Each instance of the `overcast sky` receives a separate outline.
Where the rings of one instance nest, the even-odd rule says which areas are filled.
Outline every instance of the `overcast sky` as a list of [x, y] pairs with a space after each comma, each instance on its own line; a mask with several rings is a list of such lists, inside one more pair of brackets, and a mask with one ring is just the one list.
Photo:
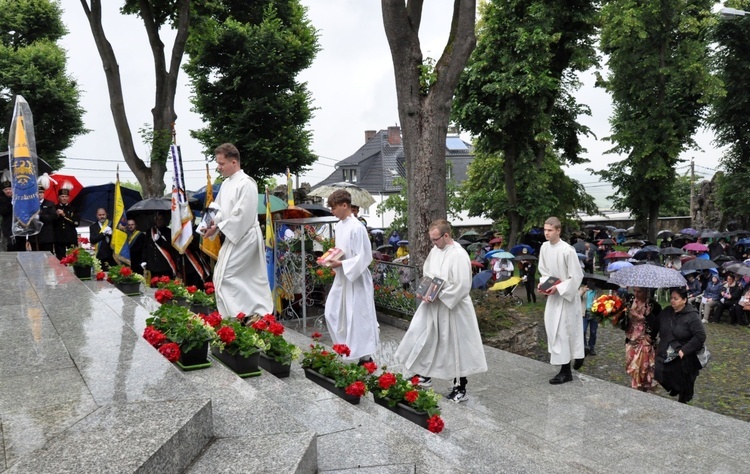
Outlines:
[[[321, 50], [310, 69], [300, 74], [300, 80], [307, 82], [316, 109], [309, 127], [313, 134], [312, 151], [321, 157], [310, 171], [301, 176], [301, 182], [317, 183], [331, 173], [336, 162], [354, 153], [364, 142], [364, 131], [380, 129], [399, 124], [392, 64], [389, 49], [382, 25], [382, 17], [379, 0], [301, 0], [308, 9], [308, 18], [319, 31]], [[68, 157], [64, 171], [76, 175], [84, 185], [114, 182], [115, 166], [120, 161], [121, 180], [136, 181], [122, 159], [111, 113], [107, 88], [101, 62], [79, 0], [62, 0], [63, 19], [70, 32], [61, 42], [68, 53], [68, 72], [78, 80], [83, 93], [84, 122], [91, 132], [78, 138], [66, 153]], [[118, 58], [124, 90], [127, 115], [140, 157], [147, 157], [148, 153], [137, 131], [151, 122], [151, 110], [154, 100], [153, 62], [143, 26], [138, 17], [119, 15], [120, 0], [103, 1], [103, 25]], [[581, 119], [592, 129], [599, 140], [588, 138], [583, 141], [591, 163], [570, 170], [570, 175], [587, 185], [587, 189], [600, 202], [610, 191], [609, 185], [600, 183], [585, 168], [601, 169], [619, 158], [613, 155], [603, 155], [609, 144], [600, 140], [609, 134], [610, 99], [606, 93], [593, 87], [593, 74], [585, 74], [585, 85], [578, 94], [579, 100], [591, 107], [593, 116]], [[200, 117], [190, 111], [190, 89], [185, 72], [181, 72], [176, 104], [178, 142], [182, 147], [186, 180], [189, 190], [205, 186], [205, 164], [201, 145], [189, 137], [189, 130], [202, 127]], [[424, 57], [438, 58], [442, 53], [449, 31], [453, 0], [431, 0], [425, 5], [420, 36]], [[702, 131], [696, 138], [702, 149], [686, 153], [683, 158], [695, 157], [697, 171], [711, 175], [718, 164], [719, 153], [711, 144], [711, 134]], [[169, 52], [173, 35], [167, 32], [163, 36]], [[171, 173], [166, 184], [171, 187]]]

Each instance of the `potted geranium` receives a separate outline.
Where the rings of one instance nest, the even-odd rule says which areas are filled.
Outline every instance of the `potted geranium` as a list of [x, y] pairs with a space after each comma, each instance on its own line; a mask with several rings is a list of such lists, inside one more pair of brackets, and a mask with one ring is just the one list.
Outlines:
[[63, 265], [72, 266], [75, 274], [80, 280], [91, 280], [92, 270], [98, 272], [101, 270], [101, 263], [91, 252], [82, 246], [84, 243], [88, 243], [88, 240], [84, 238], [79, 238], [79, 246], [68, 249], [64, 258], [60, 261]]
[[440, 396], [431, 389], [427, 390], [421, 389], [418, 385], [418, 376], [409, 380], [405, 379], [402, 374], [388, 372], [384, 366], [384, 371], [379, 375], [375, 375], [376, 366], [372, 361], [364, 364], [364, 366], [370, 375], [367, 382], [368, 388], [373, 394], [374, 401], [380, 405], [432, 432], [437, 433], [441, 432], [445, 426], [441, 417], [438, 402]]
[[276, 376], [281, 378], [289, 376], [292, 362], [300, 357], [301, 351], [297, 346], [285, 340], [283, 334], [285, 328], [281, 323], [277, 322], [275, 317], [271, 313], [261, 317], [257, 315], [250, 320], [251, 327], [255, 329], [264, 340], [266, 344], [266, 348], [260, 355], [260, 366], [267, 371]]
[[122, 292], [127, 295], [136, 295], [140, 294], [140, 284], [145, 281], [142, 276], [134, 272], [129, 266], [121, 265], [117, 265], [112, 267], [111, 266], [107, 274], [107, 280], [114, 284]]
[[186, 289], [190, 303], [190, 308], [194, 313], [201, 314], [207, 314], [216, 309], [216, 305], [215, 292], [213, 283], [208, 282], [204, 284], [204, 290], [200, 290], [195, 286], [187, 286]]
[[[154, 295], [157, 301], [162, 304], [168, 303], [175, 304], [186, 307], [186, 308], [190, 306], [189, 297], [189, 293], [181, 280], [178, 279], [172, 280], [165, 276], [163, 277], [154, 277], [159, 279], [157, 283], [157, 290]], [[155, 278], [152, 278], [151, 283], [153, 284]]]
[[244, 325], [246, 317], [244, 313], [239, 313], [236, 318], [228, 320], [222, 320], [220, 325], [216, 329], [216, 334], [211, 343], [212, 347], [212, 355], [226, 365], [241, 377], [247, 377], [260, 375], [259, 364], [260, 351], [266, 350], [266, 343], [256, 330], [249, 326]]
[[[209, 344], [216, 334], [207, 317], [202, 318], [191, 313], [188, 308], [176, 305], [161, 305], [146, 321], [147, 326], [143, 336], [166, 357], [172, 362], [176, 362], [184, 370], [211, 366], [208, 360], [208, 350]], [[163, 334], [163, 338], [157, 334]]]
[[337, 395], [352, 404], [359, 404], [361, 397], [367, 393], [366, 381], [368, 377], [368, 372], [366, 368], [353, 362], [349, 363], [343, 360], [344, 356], [350, 356], [350, 349], [344, 344], [334, 344], [331, 352], [319, 343], [319, 339], [323, 336], [319, 333], [313, 333], [312, 337], [315, 342], [310, 345], [310, 350], [303, 353], [302, 366], [308, 379]]

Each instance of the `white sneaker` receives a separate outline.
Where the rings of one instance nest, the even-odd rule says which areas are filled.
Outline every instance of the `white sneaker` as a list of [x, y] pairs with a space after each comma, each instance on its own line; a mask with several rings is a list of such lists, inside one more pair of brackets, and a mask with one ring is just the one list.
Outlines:
[[459, 389], [459, 387], [454, 387], [452, 391], [446, 398], [446, 399], [458, 404], [459, 403], [468, 400], [468, 396], [465, 389], [463, 390]]

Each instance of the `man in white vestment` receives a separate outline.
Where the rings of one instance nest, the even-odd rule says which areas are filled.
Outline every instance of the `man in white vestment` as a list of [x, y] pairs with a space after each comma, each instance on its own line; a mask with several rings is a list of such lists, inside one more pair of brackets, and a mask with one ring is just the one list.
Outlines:
[[488, 371], [480, 333], [470, 293], [472, 281], [471, 261], [466, 251], [451, 238], [451, 227], [447, 221], [441, 219], [431, 222], [429, 229], [429, 236], [434, 245], [423, 266], [423, 276], [443, 279], [444, 283], [434, 300], [423, 298], [395, 355], [410, 373], [418, 374], [420, 386], [427, 387], [431, 385], [431, 378], [453, 379], [453, 388], [447, 399], [457, 403], [468, 400], [466, 390], [467, 376]]
[[233, 144], [222, 144], [214, 152], [217, 164], [217, 170], [225, 179], [222, 184], [216, 200], [210, 207], [216, 210], [214, 221], [206, 230], [205, 237], [214, 238], [220, 232], [225, 238], [220, 250], [214, 272], [214, 283], [218, 312], [225, 318], [232, 318], [241, 312], [250, 315], [256, 314], [265, 315], [273, 312], [273, 304], [267, 275], [264, 242], [257, 217], [258, 211], [258, 190], [256, 182], [241, 170], [239, 152]]
[[341, 220], [335, 227], [335, 247], [343, 251], [342, 259], [330, 262], [330, 266], [335, 272], [335, 277], [325, 305], [325, 319], [333, 344], [345, 344], [350, 348], [349, 360], [371, 361], [379, 345], [379, 332], [374, 302], [374, 288], [369, 266], [372, 261], [372, 251], [367, 228], [351, 213], [351, 194], [345, 190], [337, 190], [328, 197], [328, 204], [334, 216]]
[[[560, 372], [548, 382], [552, 384], [560, 384], [572, 381], [571, 360], [575, 359], [574, 369], [578, 370], [583, 364], [584, 353], [582, 313], [580, 296], [578, 290], [584, 277], [575, 248], [560, 239], [561, 223], [556, 217], [550, 217], [544, 223], [544, 233], [547, 240], [542, 246], [539, 255], [540, 291], [548, 296], [545, 307], [545, 326], [548, 342], [548, 350], [551, 356], [550, 362], [554, 365], [561, 365]], [[559, 282], [545, 291], [540, 287], [551, 277], [559, 278]]]

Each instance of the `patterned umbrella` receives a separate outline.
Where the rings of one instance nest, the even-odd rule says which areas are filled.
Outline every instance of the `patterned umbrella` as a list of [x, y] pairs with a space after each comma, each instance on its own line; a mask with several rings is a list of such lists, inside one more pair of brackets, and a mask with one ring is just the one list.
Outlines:
[[662, 288], [685, 287], [687, 283], [683, 275], [676, 270], [654, 265], [645, 264], [647, 265], [639, 265], [621, 269], [610, 276], [609, 282], [630, 287], [634, 286], [648, 288]]
[[335, 190], [343, 189], [349, 192], [351, 196], [351, 201], [353, 205], [356, 205], [362, 208], [368, 208], [377, 202], [368, 191], [356, 185], [346, 182], [340, 182], [328, 185], [324, 185], [311, 191], [308, 195], [320, 197], [326, 200]]

